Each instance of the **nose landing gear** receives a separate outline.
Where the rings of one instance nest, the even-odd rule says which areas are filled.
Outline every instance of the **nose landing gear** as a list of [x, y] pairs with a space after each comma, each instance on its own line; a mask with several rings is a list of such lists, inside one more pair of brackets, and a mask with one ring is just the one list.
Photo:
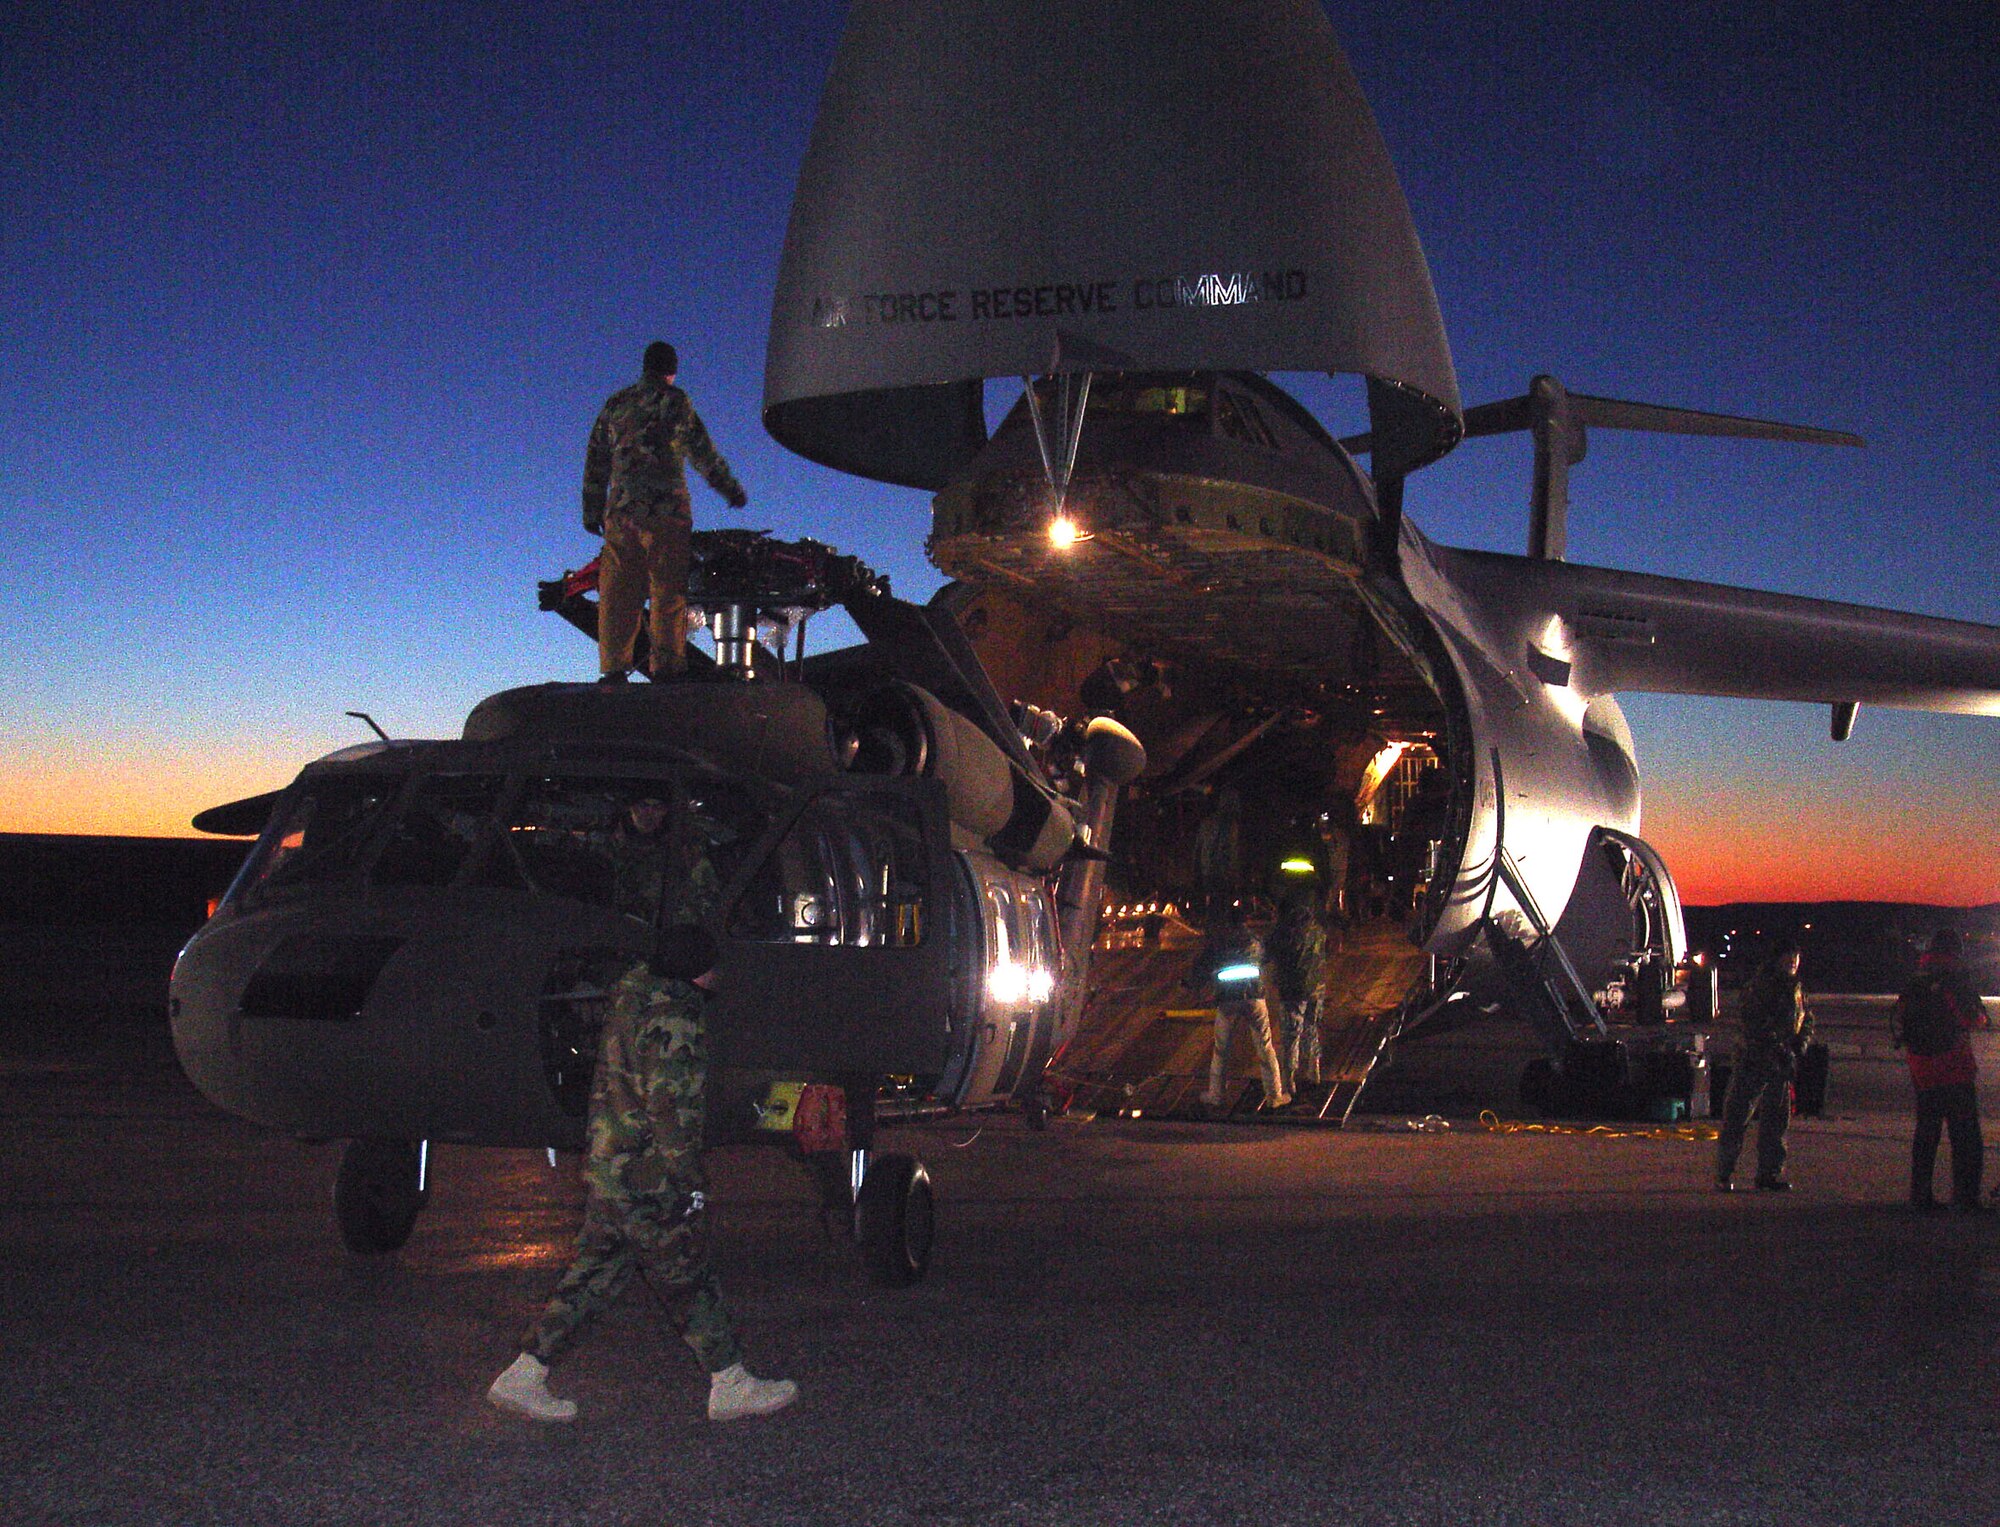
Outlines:
[[380, 1255], [400, 1249], [407, 1241], [427, 1197], [427, 1141], [356, 1139], [346, 1145], [336, 1177], [333, 1195], [334, 1214], [342, 1242], [348, 1251], [362, 1255]]

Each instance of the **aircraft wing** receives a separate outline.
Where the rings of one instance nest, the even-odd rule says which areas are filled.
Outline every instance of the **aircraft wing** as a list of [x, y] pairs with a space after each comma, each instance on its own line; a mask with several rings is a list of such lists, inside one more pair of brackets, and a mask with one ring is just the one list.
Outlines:
[[1461, 588], [1491, 610], [1532, 625], [1537, 615], [1558, 614], [1568, 629], [1542, 647], [1543, 658], [1573, 661], [1578, 687], [1590, 693], [1633, 691], [1867, 705], [1970, 714], [2000, 714], [2000, 627], [1849, 604], [1498, 553], [1437, 548]]

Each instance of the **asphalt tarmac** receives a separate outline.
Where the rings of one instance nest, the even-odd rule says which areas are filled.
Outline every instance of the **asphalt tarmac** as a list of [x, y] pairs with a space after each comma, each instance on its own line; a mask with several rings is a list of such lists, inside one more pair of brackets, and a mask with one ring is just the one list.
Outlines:
[[[2000, 1403], [1989, 1371], [2000, 1304], [1994, 1219], [1906, 1211], [1907, 1086], [1863, 1015], [1837, 1048], [1830, 1116], [1794, 1125], [1793, 1194], [1715, 1193], [1710, 1145], [1678, 1138], [1487, 1132], [1464, 1105], [1503, 1088], [1509, 1045], [1470, 1038], [1422, 1063], [1456, 1116], [1423, 1130], [1415, 1113], [1372, 1114], [1347, 1131], [1129, 1121], [1060, 1122], [1037, 1134], [1013, 1118], [955, 1118], [883, 1139], [926, 1159], [938, 1188], [942, 1240], [928, 1281], [900, 1293], [867, 1284], [848, 1245], [824, 1232], [803, 1175], [775, 1152], [716, 1153], [720, 1269], [756, 1371], [798, 1379], [805, 1397], [780, 1416], [720, 1427], [702, 1420], [703, 1378], [639, 1287], [556, 1373], [583, 1411], [575, 1425], [545, 1428], [495, 1412], [481, 1395], [565, 1259], [582, 1202], [573, 1159], [445, 1146], [434, 1152], [434, 1198], [402, 1254], [368, 1261], [341, 1253], [328, 1216], [336, 1147], [277, 1137], [213, 1111], [168, 1067], [30, 1066], [0, 1080], [0, 1473], [10, 1523], [936, 1524], [1311, 1523], [1985, 1523], [2000, 1519]], [[1421, 1104], [1408, 1078], [1381, 1096]]]

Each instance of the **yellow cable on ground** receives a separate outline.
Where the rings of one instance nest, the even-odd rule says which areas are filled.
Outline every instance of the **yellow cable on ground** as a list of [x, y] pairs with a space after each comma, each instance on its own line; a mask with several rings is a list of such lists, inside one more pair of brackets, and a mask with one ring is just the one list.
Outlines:
[[1641, 1128], [1627, 1128], [1604, 1125], [1581, 1126], [1502, 1119], [1492, 1110], [1482, 1110], [1478, 1121], [1487, 1131], [1504, 1134], [1533, 1133], [1595, 1136], [1610, 1139], [1642, 1138], [1646, 1139], [1679, 1140], [1691, 1143], [1714, 1141], [1720, 1133], [1715, 1125], [1697, 1122]]

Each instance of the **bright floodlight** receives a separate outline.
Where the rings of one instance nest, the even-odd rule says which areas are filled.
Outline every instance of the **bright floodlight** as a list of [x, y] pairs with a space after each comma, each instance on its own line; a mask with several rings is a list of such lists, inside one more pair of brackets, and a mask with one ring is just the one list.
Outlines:
[[1081, 537], [1076, 523], [1065, 515], [1059, 515], [1050, 522], [1048, 533], [1052, 546], [1059, 551], [1071, 548]]

